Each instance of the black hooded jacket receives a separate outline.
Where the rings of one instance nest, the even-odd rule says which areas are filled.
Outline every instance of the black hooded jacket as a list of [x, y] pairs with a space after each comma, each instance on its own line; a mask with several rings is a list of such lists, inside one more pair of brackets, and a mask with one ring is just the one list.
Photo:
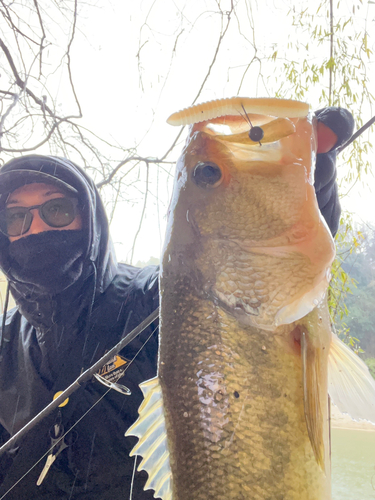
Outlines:
[[[109, 235], [106, 215], [99, 195], [92, 180], [77, 166], [64, 159], [32, 155], [13, 160], [0, 169], [0, 209], [4, 206], [7, 194], [24, 183], [50, 181], [52, 175], [61, 186], [64, 182], [76, 192], [83, 217], [83, 229], [79, 231], [49, 231], [33, 241], [33, 235], [21, 239], [23, 244], [29, 240], [40, 254], [40, 260], [47, 262], [49, 257], [45, 238], [56, 237], [55, 243], [61, 251], [57, 258], [56, 281], [64, 284], [59, 287], [45, 286], [37, 262], [34, 274], [25, 275], [13, 263], [10, 243], [7, 237], [0, 233], [0, 266], [10, 283], [10, 288], [18, 306], [7, 313], [4, 331], [0, 365], [0, 445], [14, 434], [48, 404], [56, 393], [65, 389], [87, 368], [158, 307], [158, 269], [153, 266], [143, 269], [116, 263]], [[117, 500], [129, 498], [132, 486], [132, 499], [152, 499], [152, 493], [142, 491], [147, 477], [144, 472], [136, 472], [133, 480], [134, 458], [129, 458], [129, 453], [137, 439], [124, 437], [125, 430], [136, 420], [142, 397], [138, 384], [156, 374], [157, 342], [156, 325], [152, 325], [121, 352], [115, 363], [107, 365], [104, 370], [108, 379], [121, 378], [117, 381], [131, 390], [131, 396], [107, 388], [95, 379], [83, 386], [69, 398], [68, 403], [45, 418], [0, 459], [0, 498], [12, 499]], [[43, 456], [51, 446], [50, 432], [55, 424], [66, 431], [76, 424], [64, 441], [68, 445], [57, 457], [40, 486], [36, 484], [47, 458]], [[72, 257], [67, 262], [64, 251], [67, 247]]]

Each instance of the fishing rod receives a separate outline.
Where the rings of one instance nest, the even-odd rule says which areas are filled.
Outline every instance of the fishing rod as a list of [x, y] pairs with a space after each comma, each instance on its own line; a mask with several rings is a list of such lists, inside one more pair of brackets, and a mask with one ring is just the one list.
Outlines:
[[72, 394], [77, 390], [85, 383], [89, 381], [94, 375], [120, 351], [139, 335], [142, 332], [154, 321], [159, 317], [159, 308], [157, 308], [144, 320], [125, 337], [121, 340], [109, 351], [89, 368], [85, 371], [66, 389], [55, 399], [50, 403], [29, 422], [23, 427], [0, 448], [0, 457], [16, 443], [17, 441], [61, 404]]
[[348, 146], [362, 134], [368, 128], [375, 123], [375, 116], [374, 116], [359, 129], [354, 133], [348, 141], [341, 146], [336, 149], [337, 153], [339, 153]]

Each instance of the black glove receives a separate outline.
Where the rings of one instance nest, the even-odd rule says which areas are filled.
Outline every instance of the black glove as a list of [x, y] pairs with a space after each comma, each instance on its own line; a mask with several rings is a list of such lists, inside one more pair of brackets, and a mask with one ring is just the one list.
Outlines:
[[337, 173], [336, 168], [336, 149], [349, 140], [353, 132], [354, 126], [354, 120], [350, 112], [345, 109], [337, 107], [328, 107], [315, 112], [318, 119], [318, 152], [316, 161], [315, 178], [314, 184], [319, 208], [329, 227], [334, 237], [338, 229], [341, 211], [338, 195], [338, 188], [336, 180]]

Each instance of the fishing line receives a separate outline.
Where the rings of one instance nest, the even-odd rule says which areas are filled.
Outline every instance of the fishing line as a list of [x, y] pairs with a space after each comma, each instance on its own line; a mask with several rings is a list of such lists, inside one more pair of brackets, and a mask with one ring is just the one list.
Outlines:
[[84, 487], [85, 491], [87, 491], [89, 477], [91, 464], [94, 449], [94, 445], [96, 436], [96, 432], [95, 430], [92, 439], [90, 454], [89, 460], [87, 468], [86, 479]]
[[[93, 403], [91, 407], [71, 426], [39, 459], [16, 481], [0, 499], [0, 500], [4, 499], [6, 495], [30, 473], [45, 457], [49, 455], [55, 447], [57, 445], [78, 425], [95, 406], [104, 399], [104, 397], [112, 390], [111, 386], [95, 403]], [[123, 373], [125, 373], [131, 364], [143, 349], [148, 342], [156, 331], [158, 327], [155, 327], [152, 332], [145, 341], [129, 363]]]
[[264, 136], [264, 132], [262, 128], [258, 126], [253, 126], [253, 125], [242, 103], [241, 102], [241, 106], [245, 114], [245, 116], [243, 116], [240, 112], [240, 114], [250, 126], [249, 137], [253, 142], [259, 142], [259, 145], [262, 146], [261, 141], [262, 140]]
[[[261, 145], [261, 140], [264, 136], [262, 128], [257, 126], [254, 127], [242, 103], [241, 106], [245, 114], [244, 116], [240, 111], [239, 113], [251, 127], [249, 132], [249, 136], [252, 141], [257, 142]], [[353, 142], [360, 136], [371, 126], [375, 123], [375, 116], [374, 116], [354, 133], [348, 141], [336, 149], [337, 154], [341, 153], [343, 150]]]
[[124, 373], [126, 372], [135, 359], [143, 349], [158, 328], [158, 326], [156, 326], [149, 336], [134, 356], [133, 358], [124, 369]]
[[[129, 389], [116, 382], [110, 382], [108, 381], [103, 377], [97, 374], [94, 374], [94, 377], [102, 384], [116, 391], [126, 395], [131, 395], [131, 393]], [[126, 372], [136, 358], [143, 349], [155, 332], [157, 330], [158, 326], [156, 326], [149, 336], [134, 356], [129, 362], [124, 369], [124, 371], [123, 376]], [[126, 392], [124, 392], [124, 389], [126, 389]]]
[[244, 118], [247, 123], [249, 123], [251, 130], [253, 127], [252, 123], [251, 121], [242, 103], [241, 102], [241, 106], [245, 114], [246, 115], [242, 115], [242, 113], [239, 114]]
[[72, 427], [65, 432], [40, 458], [20, 477], [8, 490], [0, 499], [0, 500], [4, 499], [6, 495], [30, 473], [45, 457], [49, 455], [57, 444], [59, 444], [76, 425], [106, 396], [110, 392], [111, 388], [110, 388], [79, 418], [72, 426]]
[[[86, 318], [86, 323], [84, 333], [84, 342], [82, 350], [82, 355], [84, 359], [84, 357], [87, 345], [87, 343], [90, 331], [91, 323], [91, 319], [93, 308], [95, 301], [97, 281], [97, 270], [94, 261], [91, 261], [93, 269], [93, 285], [92, 294]], [[86, 368], [86, 363], [84, 362], [82, 367]]]
[[[151, 338], [155, 332], [158, 327], [156, 327], [138, 351], [133, 358], [129, 363], [125, 369], [124, 372], [125, 373], [131, 364], [138, 355], [143, 349], [147, 343]], [[136, 455], [135, 458], [132, 476], [129, 500], [132, 500], [133, 487], [137, 463], [138, 455]]]
[[5, 301], [3, 309], [3, 313], [1, 330], [0, 335], [0, 362], [2, 359], [2, 350], [3, 346], [5, 329], [8, 308], [10, 293], [10, 283], [8, 280], [7, 283]]
[[70, 495], [68, 500], [71, 500], [74, 489], [76, 482], [79, 471], [77, 471], [75, 475], [74, 481], [71, 489]]
[[9, 449], [24, 435], [45, 417], [48, 415], [67, 399], [72, 394], [85, 383], [91, 380], [93, 376], [121, 350], [142, 332], [154, 321], [158, 318], [159, 312], [159, 308], [156, 308], [152, 313], [118, 343], [93, 365], [84, 372], [66, 389], [54, 400], [50, 403], [42, 410], [29, 422], [5, 443], [0, 449], [0, 456]]
[[133, 469], [131, 482], [130, 489], [130, 493], [129, 500], [132, 500], [133, 490], [134, 481], [136, 469], [137, 463], [138, 455], [135, 455], [135, 457]]

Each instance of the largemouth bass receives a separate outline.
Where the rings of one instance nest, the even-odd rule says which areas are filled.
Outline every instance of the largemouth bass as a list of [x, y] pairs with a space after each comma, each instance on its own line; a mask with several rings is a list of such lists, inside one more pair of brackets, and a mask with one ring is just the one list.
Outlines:
[[[167, 500], [327, 500], [331, 499], [328, 387], [328, 364], [335, 373], [336, 400], [345, 400], [343, 386], [360, 384], [355, 374], [361, 373], [363, 391], [354, 404], [358, 416], [374, 419], [375, 385], [361, 363], [332, 333], [326, 298], [331, 266], [335, 253], [332, 237], [318, 210], [313, 184], [316, 144], [316, 123], [306, 104], [293, 101], [236, 98], [200, 105], [173, 115], [168, 121], [176, 125], [193, 123], [176, 172], [160, 278], [161, 303], [158, 377], [141, 385], [145, 398], [138, 421], [126, 432], [141, 438], [132, 453], [144, 456], [140, 468], [150, 473], [146, 488], [154, 488], [156, 496]], [[347, 410], [351, 403], [346, 400], [342, 407]]]

